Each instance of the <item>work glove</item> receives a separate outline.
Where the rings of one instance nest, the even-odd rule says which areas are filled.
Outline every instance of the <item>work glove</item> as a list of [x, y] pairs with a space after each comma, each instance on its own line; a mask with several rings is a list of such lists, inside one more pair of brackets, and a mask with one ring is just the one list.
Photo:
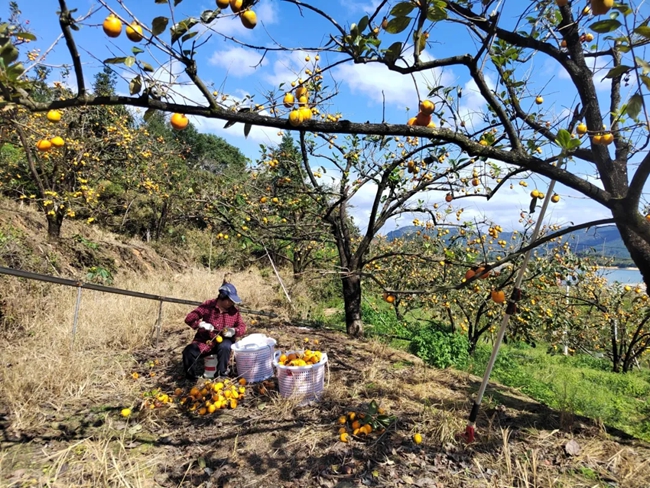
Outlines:
[[202, 320], [199, 324], [199, 328], [201, 328], [206, 330], [209, 332], [213, 331], [214, 330], [214, 326], [213, 325], [203, 321]]
[[233, 328], [225, 328], [222, 333], [223, 337], [228, 338], [230, 338], [234, 336], [236, 332], [237, 331]]

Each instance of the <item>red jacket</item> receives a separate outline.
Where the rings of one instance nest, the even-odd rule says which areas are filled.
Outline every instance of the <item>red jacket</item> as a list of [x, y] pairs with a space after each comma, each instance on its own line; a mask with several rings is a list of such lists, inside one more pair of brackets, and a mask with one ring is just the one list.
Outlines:
[[[206, 354], [215, 349], [218, 344], [214, 339], [224, 328], [235, 328], [235, 338], [240, 338], [245, 334], [246, 328], [240, 313], [234, 306], [222, 313], [216, 306], [217, 299], [212, 299], [206, 301], [187, 315], [185, 320], [186, 324], [197, 331], [197, 332], [192, 342], [197, 344], [202, 354]], [[209, 323], [214, 326], [214, 331], [209, 331], [198, 327], [201, 321]]]

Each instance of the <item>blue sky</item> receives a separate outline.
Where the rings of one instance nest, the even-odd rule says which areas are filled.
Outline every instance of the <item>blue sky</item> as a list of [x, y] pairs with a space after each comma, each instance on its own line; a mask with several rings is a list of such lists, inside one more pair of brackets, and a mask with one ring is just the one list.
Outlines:
[[[250, 95], [261, 102], [263, 93], [304, 76], [304, 68], [313, 68], [314, 54], [303, 49], [324, 44], [335, 31], [332, 25], [315, 14], [278, 0], [261, 0], [256, 7], [259, 23], [256, 29], [248, 30], [234, 17], [218, 19], [213, 26], [214, 32], [205, 32], [195, 39], [208, 41], [198, 50], [197, 61], [201, 78], [219, 92], [241, 98]], [[338, 94], [325, 109], [331, 112], [339, 111], [348, 119], [355, 121], [380, 121], [385, 110], [386, 120], [395, 123], [405, 122], [416, 110], [418, 97], [411, 78], [390, 72], [380, 65], [359, 65], [345, 64], [325, 73], [326, 85], [337, 88]], [[78, 9], [75, 15], [82, 15], [94, 9], [99, 10], [83, 23], [81, 30], [75, 33], [88, 83], [101, 67], [100, 59], [128, 55], [133, 45], [124, 35], [112, 41], [103, 34], [100, 24], [108, 12], [98, 1], [68, 0], [68, 7]], [[533, 84], [526, 105], [535, 110], [533, 99], [539, 92], [545, 97], [544, 108], [557, 118], [571, 110], [575, 103], [572, 87], [565, 72], [549, 59], [539, 54], [527, 66]], [[529, 180], [527, 189], [516, 185], [513, 190], [505, 189], [488, 202], [481, 198], [463, 199], [466, 219], [486, 215], [507, 230], [520, 227], [518, 214], [528, 206], [530, 190], [536, 186], [544, 193], [549, 183], [536, 176]], [[36, 45], [43, 53], [53, 46], [45, 62], [55, 67], [71, 62], [64, 41], [53, 44], [60, 35], [56, 13], [59, 3], [52, 0], [24, 0], [19, 4], [39, 39]], [[453, 68], [415, 76], [421, 95], [430, 85], [462, 86], [463, 94], [460, 110], [469, 124], [481, 124], [475, 113], [485, 106], [474, 85], [463, 68]], [[222, 136], [254, 161], [259, 156], [259, 144], [273, 144], [281, 140], [277, 130], [254, 128], [246, 140], [239, 125], [223, 130], [224, 121], [193, 118], [193, 122], [202, 130]], [[571, 190], [558, 186], [555, 190], [563, 197], [560, 202], [551, 206], [547, 218], [548, 222], [576, 223], [610, 216], [606, 210]], [[434, 58], [475, 51], [473, 40], [462, 29], [439, 23], [431, 33], [430, 44], [424, 55]], [[312, 1], [344, 26], [358, 21], [377, 1]], [[124, 0], [125, 4], [136, 18], [149, 26], [153, 17], [169, 15], [169, 6], [156, 4], [151, 0]], [[199, 17], [204, 10], [215, 8], [214, 1], [185, 0], [175, 8], [174, 17], [176, 21], [186, 17]], [[362, 228], [372, 192], [369, 188], [354, 200], [354, 215]], [[281, 45], [296, 48], [293, 52], [268, 52], [264, 57], [260, 52], [227, 40], [223, 36], [235, 38], [248, 45], [269, 46]], [[148, 51], [139, 55], [155, 66], [169, 67], [169, 58], [157, 50], [148, 50], [141, 42], [140, 47]], [[183, 86], [178, 95], [203, 103], [195, 87]], [[130, 74], [119, 65], [123, 77], [117, 90], [126, 94]], [[507, 7], [502, 18], [507, 25], [515, 25], [514, 7]], [[131, 18], [116, 0], [107, 0], [107, 4], [125, 18]], [[425, 201], [431, 205], [444, 199], [444, 194], [425, 195]], [[320, 66], [337, 60], [336, 54], [321, 54]], [[384, 230], [411, 223], [413, 216], [407, 216]], [[608, 82], [598, 82], [600, 94], [607, 94]], [[576, 172], [586, 174], [591, 170], [584, 165], [575, 165]], [[163, 80], [170, 74], [159, 70], [155, 75]], [[486, 71], [488, 82], [494, 85], [495, 75]], [[386, 35], [385, 46], [398, 39]], [[67, 82], [74, 85], [74, 78], [69, 78]]]

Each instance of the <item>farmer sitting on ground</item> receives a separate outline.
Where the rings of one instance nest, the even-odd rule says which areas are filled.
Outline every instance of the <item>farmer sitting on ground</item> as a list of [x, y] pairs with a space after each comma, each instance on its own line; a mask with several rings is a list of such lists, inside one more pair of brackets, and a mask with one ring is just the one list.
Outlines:
[[208, 300], [187, 315], [185, 323], [197, 331], [193, 341], [183, 351], [183, 363], [186, 376], [189, 380], [194, 380], [203, 373], [203, 363], [199, 364], [199, 359], [212, 354], [217, 354], [217, 374], [225, 377], [228, 373], [228, 365], [233, 342], [244, 335], [246, 328], [239, 311], [234, 305], [242, 302], [234, 285], [225, 281], [219, 289], [218, 298]]

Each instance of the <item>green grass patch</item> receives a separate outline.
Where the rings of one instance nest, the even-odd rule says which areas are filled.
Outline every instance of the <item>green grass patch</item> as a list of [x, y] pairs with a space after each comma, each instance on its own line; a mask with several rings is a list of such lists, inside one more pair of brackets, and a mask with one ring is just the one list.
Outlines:
[[[555, 409], [564, 410], [591, 418], [602, 420], [605, 425], [617, 428], [631, 435], [650, 441], [650, 409], [647, 400], [650, 395], [650, 373], [645, 370], [623, 374], [606, 371], [607, 364], [590, 357], [578, 355], [574, 356], [548, 355], [543, 347], [533, 348], [526, 345], [504, 345], [498, 355], [491, 378], [505, 385], [516, 388], [533, 398]], [[466, 369], [474, 374], [483, 375], [491, 352], [490, 346], [481, 345], [471, 359]]]

